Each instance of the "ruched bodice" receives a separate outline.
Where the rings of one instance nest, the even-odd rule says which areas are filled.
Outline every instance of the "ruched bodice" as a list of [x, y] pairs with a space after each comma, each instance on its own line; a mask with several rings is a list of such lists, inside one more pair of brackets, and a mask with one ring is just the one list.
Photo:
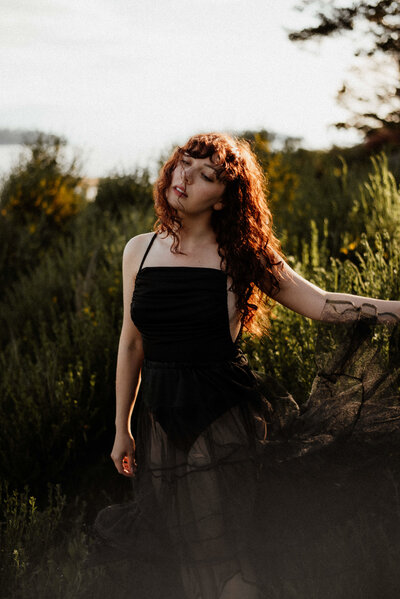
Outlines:
[[141, 375], [141, 384], [137, 400], [144, 403], [171, 440], [178, 446], [187, 450], [192, 446], [199, 434], [224, 413], [234, 406], [245, 402], [258, 395], [254, 389], [254, 376], [250, 369], [246, 358], [238, 345], [240, 334], [232, 341], [229, 325], [226, 272], [217, 269], [201, 267], [150, 266], [139, 269], [131, 304], [131, 317], [143, 338], [144, 360]]
[[227, 293], [227, 277], [224, 271], [212, 268], [194, 267], [155, 266], [141, 268], [137, 275], [131, 306], [132, 319], [142, 335], [145, 358], [150, 360], [165, 361], [201, 361], [226, 360], [234, 357], [237, 351], [238, 337], [233, 344], [230, 332]]

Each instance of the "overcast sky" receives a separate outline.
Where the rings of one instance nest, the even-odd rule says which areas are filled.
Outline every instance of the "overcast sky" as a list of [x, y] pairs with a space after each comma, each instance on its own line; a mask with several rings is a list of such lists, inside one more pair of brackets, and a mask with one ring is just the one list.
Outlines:
[[235, 131], [264, 128], [282, 134], [302, 137], [307, 148], [325, 148], [334, 143], [349, 144], [359, 139], [353, 134], [340, 134], [328, 125], [344, 118], [346, 114], [335, 104], [335, 95], [354, 60], [352, 41], [341, 38], [303, 46], [289, 42], [286, 30], [312, 24], [312, 19], [294, 10], [294, 0], [0, 0], [0, 128], [34, 128], [66, 136], [72, 148], [80, 148], [84, 152], [85, 175], [102, 176], [114, 169], [131, 169], [136, 165], [150, 165], [174, 143], [182, 143], [192, 134], [202, 131]]

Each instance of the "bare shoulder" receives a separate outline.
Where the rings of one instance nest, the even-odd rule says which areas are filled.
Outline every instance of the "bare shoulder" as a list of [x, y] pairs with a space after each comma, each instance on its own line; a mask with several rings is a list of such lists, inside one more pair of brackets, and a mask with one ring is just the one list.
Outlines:
[[154, 231], [146, 233], [140, 234], [133, 237], [126, 243], [123, 254], [123, 266], [132, 274], [136, 274], [139, 268], [141, 260], [154, 234]]

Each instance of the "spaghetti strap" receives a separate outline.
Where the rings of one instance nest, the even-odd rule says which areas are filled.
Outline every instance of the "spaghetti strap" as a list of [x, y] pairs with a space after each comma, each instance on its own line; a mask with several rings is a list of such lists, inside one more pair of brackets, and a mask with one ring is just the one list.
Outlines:
[[157, 235], [157, 231], [153, 236], [144, 254], [141, 262], [139, 267], [139, 271], [138, 272], [142, 269], [143, 264], [148, 253]]

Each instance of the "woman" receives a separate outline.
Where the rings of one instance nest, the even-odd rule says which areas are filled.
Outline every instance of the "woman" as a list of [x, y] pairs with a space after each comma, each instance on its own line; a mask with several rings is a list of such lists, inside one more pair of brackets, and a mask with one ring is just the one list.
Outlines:
[[[363, 311], [371, 309], [382, 323], [400, 319], [400, 302], [323, 291], [294, 272], [286, 263], [272, 229], [272, 218], [266, 202], [266, 180], [249, 144], [228, 135], [213, 133], [193, 136], [183, 147], [176, 149], [163, 168], [153, 191], [158, 219], [154, 233], [139, 234], [127, 243], [123, 257], [123, 286], [124, 316], [118, 352], [116, 383], [116, 435], [111, 457], [119, 474], [133, 479], [134, 496], [132, 504], [108, 507], [99, 514], [96, 523], [97, 534], [113, 553], [151, 567], [156, 585], [163, 584], [162, 593], [142, 596], [183, 597], [202, 599], [253, 599], [267, 596], [263, 564], [270, 563], [275, 548], [270, 534], [267, 539], [260, 531], [268, 531], [268, 509], [259, 510], [260, 490], [272, 483], [274, 473], [273, 456], [281, 457], [267, 429], [275, 430], [273, 409], [238, 345], [243, 327], [259, 336], [267, 329], [268, 297], [309, 318], [325, 321], [357, 320]], [[300, 445], [295, 443], [285, 457], [296, 454]], [[138, 588], [130, 587], [133, 597], [141, 596]]]

